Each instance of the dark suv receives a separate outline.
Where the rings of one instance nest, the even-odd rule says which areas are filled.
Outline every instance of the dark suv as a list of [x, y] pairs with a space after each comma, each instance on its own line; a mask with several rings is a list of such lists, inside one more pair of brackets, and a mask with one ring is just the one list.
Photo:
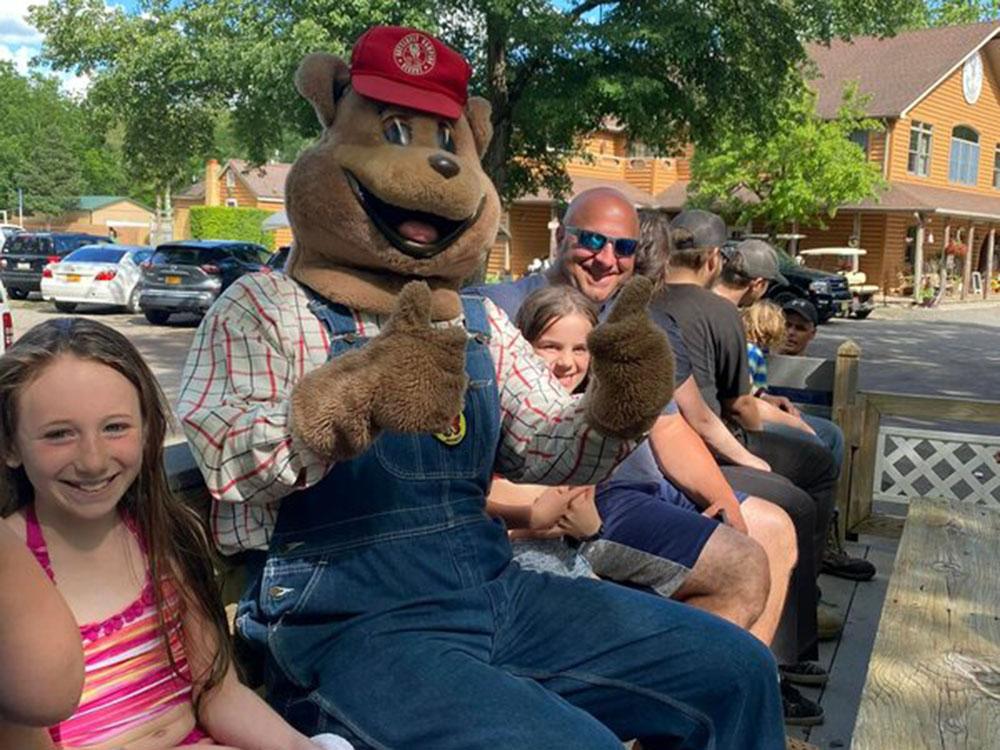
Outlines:
[[199, 240], [183, 240], [159, 245], [149, 260], [142, 264], [142, 290], [139, 297], [139, 306], [149, 323], [164, 324], [172, 313], [189, 312], [204, 314], [221, 293], [241, 275], [264, 269], [270, 254], [260, 245], [237, 241]]
[[789, 285], [772, 284], [765, 296], [781, 305], [790, 298], [803, 298], [809, 300], [816, 308], [821, 323], [825, 322], [835, 315], [847, 316], [851, 310], [852, 296], [846, 279], [840, 275], [805, 267], [797, 263], [794, 258], [785, 252], [778, 250], [780, 272], [788, 279]]
[[82, 245], [101, 243], [112, 243], [112, 238], [82, 233], [38, 232], [22, 232], [7, 238], [0, 256], [0, 279], [6, 287], [10, 296], [15, 299], [25, 299], [31, 291], [39, 291], [43, 270], [48, 264], [58, 262], [65, 256]]

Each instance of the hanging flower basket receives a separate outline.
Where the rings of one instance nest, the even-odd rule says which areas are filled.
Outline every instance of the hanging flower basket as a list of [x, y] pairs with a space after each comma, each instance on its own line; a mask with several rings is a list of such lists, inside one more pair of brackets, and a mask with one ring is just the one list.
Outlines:
[[951, 241], [945, 248], [945, 254], [953, 256], [957, 258], [964, 258], [969, 248], [963, 243]]

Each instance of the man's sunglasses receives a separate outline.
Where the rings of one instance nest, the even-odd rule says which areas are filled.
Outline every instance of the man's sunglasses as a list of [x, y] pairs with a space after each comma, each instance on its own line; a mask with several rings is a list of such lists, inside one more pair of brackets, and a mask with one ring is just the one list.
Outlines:
[[578, 245], [589, 252], [598, 253], [611, 241], [615, 255], [621, 258], [633, 256], [637, 252], [638, 239], [612, 237], [596, 232], [566, 225], [564, 229], [575, 236], [578, 241]]

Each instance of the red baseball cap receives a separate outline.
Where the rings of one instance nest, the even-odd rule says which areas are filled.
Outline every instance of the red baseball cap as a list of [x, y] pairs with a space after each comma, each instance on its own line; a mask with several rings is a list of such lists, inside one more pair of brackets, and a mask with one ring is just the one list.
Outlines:
[[360, 94], [369, 98], [453, 119], [460, 118], [468, 98], [467, 86], [472, 69], [461, 55], [434, 37], [419, 30], [405, 27], [378, 26], [370, 29], [358, 39], [353, 49], [350, 69], [352, 87]]

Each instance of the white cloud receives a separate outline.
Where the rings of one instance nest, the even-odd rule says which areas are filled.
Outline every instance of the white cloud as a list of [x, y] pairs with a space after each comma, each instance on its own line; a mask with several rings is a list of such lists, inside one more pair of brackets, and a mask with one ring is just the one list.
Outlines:
[[38, 49], [24, 46], [15, 46], [4, 43], [0, 43], [0, 61], [6, 61], [13, 62], [15, 67], [19, 73], [26, 74], [29, 68], [31, 59], [38, 53]]
[[29, 5], [45, 4], [43, 0], [4, 0], [0, 5], [0, 44], [15, 46], [27, 45], [38, 48], [42, 41], [42, 35], [26, 21]]

